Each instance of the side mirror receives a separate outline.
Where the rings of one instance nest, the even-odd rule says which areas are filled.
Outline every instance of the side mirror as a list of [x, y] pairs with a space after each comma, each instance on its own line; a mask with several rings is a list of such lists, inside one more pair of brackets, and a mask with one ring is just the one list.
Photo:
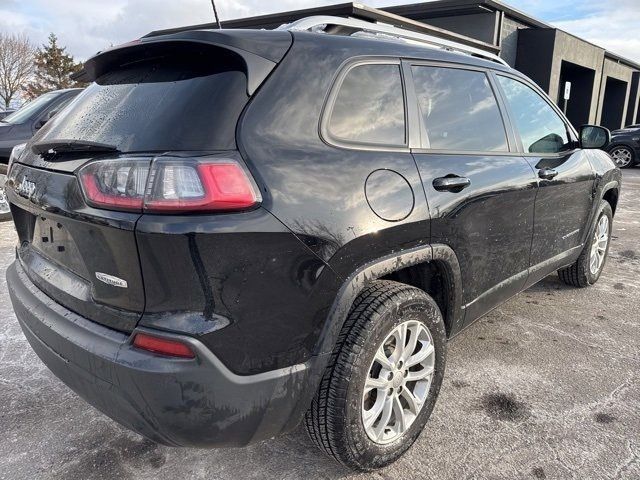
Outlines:
[[582, 149], [600, 149], [605, 147], [611, 142], [611, 133], [607, 128], [591, 125], [583, 125], [580, 129], [580, 145]]
[[44, 116], [45, 117], [39, 119], [36, 123], [35, 125], [35, 129], [39, 129], [41, 128], [58, 113], [58, 110], [53, 110], [49, 112]]

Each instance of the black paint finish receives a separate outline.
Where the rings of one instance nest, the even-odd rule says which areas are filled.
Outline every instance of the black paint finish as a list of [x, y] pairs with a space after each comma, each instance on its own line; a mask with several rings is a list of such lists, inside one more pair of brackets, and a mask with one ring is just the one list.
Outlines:
[[[532, 169], [522, 157], [506, 155], [497, 156], [479, 155], [443, 155], [417, 152], [415, 156], [428, 200], [431, 214], [431, 242], [450, 245], [461, 264], [463, 291], [463, 302], [467, 309], [466, 320], [472, 321], [522, 289], [529, 264], [529, 255], [534, 227], [534, 210], [537, 181]], [[459, 192], [439, 192], [433, 186], [433, 180], [447, 175], [457, 175], [470, 179], [470, 186]]]
[[[86, 206], [74, 175], [90, 156], [81, 153], [52, 159], [27, 151], [10, 172], [8, 193], [20, 240], [17, 263], [8, 272], [15, 310], [33, 347], [54, 372], [90, 402], [129, 427], [153, 439], [173, 445], [241, 445], [293, 429], [306, 411], [355, 296], [373, 279], [395, 275], [438, 290], [432, 292], [443, 312], [449, 337], [455, 335], [480, 316], [545, 275], [570, 263], [580, 252], [597, 205], [604, 197], [615, 208], [620, 188], [620, 173], [605, 152], [575, 148], [567, 154], [534, 156], [523, 152], [498, 94], [509, 151], [489, 153], [423, 150], [419, 111], [407, 65], [412, 62], [467, 68], [485, 72], [506, 72], [528, 82], [523, 76], [501, 65], [458, 54], [392, 42], [307, 33], [175, 31], [169, 36], [155, 35], [143, 40], [156, 46], [165, 41], [207, 43], [233, 51], [247, 62], [250, 98], [236, 126], [235, 150], [217, 153], [243, 160], [260, 190], [262, 202], [248, 211], [202, 215], [157, 215], [100, 211]], [[332, 88], [342, 69], [354, 62], [398, 65], [402, 72], [407, 146], [336, 145], [322, 134], [321, 121], [332, 100]], [[197, 360], [187, 364], [131, 349], [129, 342], [137, 328], [186, 341], [197, 350]], [[118, 63], [119, 53], [110, 51], [89, 63], [89, 74]], [[127, 280], [128, 289], [111, 286], [95, 279], [98, 271]], [[87, 335], [108, 337], [99, 352], [84, 341]], [[60, 360], [69, 356], [96, 367], [82, 370]], [[171, 155], [186, 156], [213, 152], [170, 151]], [[54, 321], [32, 311], [55, 311]], [[553, 178], [540, 178], [544, 169], [556, 170]], [[153, 156], [159, 152], [136, 152], [129, 155]], [[115, 376], [102, 385], [106, 371]], [[205, 128], [196, 122], [186, 128]]]

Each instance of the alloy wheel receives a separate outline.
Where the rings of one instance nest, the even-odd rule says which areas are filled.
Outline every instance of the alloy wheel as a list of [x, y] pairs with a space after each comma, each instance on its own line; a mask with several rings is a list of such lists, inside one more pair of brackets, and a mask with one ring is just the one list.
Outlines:
[[592, 275], [596, 275], [600, 270], [605, 260], [605, 257], [609, 240], [609, 219], [606, 215], [602, 215], [596, 227], [592, 244], [590, 258], [590, 271]]
[[619, 147], [621, 148], [616, 148], [611, 151], [611, 157], [613, 158], [614, 162], [618, 167], [622, 168], [626, 167], [630, 165], [632, 161], [632, 152], [628, 148], [624, 147]]
[[397, 325], [377, 349], [365, 382], [362, 400], [362, 418], [365, 430], [370, 439], [379, 444], [386, 444], [395, 441], [407, 431], [415, 420], [426, 402], [434, 375], [435, 351], [432, 337], [425, 325], [420, 322], [412, 320]]

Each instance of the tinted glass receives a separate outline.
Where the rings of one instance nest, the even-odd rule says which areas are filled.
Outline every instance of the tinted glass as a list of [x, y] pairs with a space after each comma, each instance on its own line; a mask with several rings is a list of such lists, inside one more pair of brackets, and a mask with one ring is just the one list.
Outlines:
[[55, 116], [43, 129], [38, 141], [52, 141], [56, 139], [74, 139], [109, 144], [124, 152], [182, 150], [226, 150], [235, 148], [235, 131], [238, 118], [248, 99], [246, 75], [234, 57], [218, 49], [198, 50], [165, 47], [163, 54], [128, 62], [124, 66], [114, 68], [101, 76], [78, 97], [75, 102]]
[[436, 67], [414, 66], [412, 72], [421, 113], [428, 140], [424, 146], [433, 149], [472, 151], [508, 151], [505, 129], [498, 105], [486, 75], [482, 72]]
[[511, 109], [515, 125], [519, 132], [525, 152], [534, 153], [556, 153], [570, 148], [570, 143], [565, 123], [549, 104], [533, 89], [519, 81], [506, 77], [498, 76], [501, 85]]
[[20, 124], [27, 121], [35, 114], [46, 108], [47, 105], [58, 97], [59, 93], [50, 92], [42, 95], [26, 104], [21, 108], [3, 119], [4, 122], [14, 124]]
[[581, 130], [581, 147], [589, 149], [597, 149], [605, 147], [609, 142], [609, 136], [606, 129], [596, 126], [584, 126]]
[[405, 112], [403, 90], [399, 65], [379, 65], [371, 64], [357, 66], [351, 69], [346, 76], [339, 90], [328, 125], [329, 134], [334, 138], [351, 142], [370, 144], [401, 145], [406, 144], [405, 133]]

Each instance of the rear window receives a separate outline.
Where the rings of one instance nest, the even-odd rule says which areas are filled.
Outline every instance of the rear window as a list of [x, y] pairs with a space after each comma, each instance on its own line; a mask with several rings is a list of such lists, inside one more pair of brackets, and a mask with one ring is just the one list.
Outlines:
[[238, 58], [224, 50], [211, 47], [192, 47], [184, 45], [164, 46], [162, 53], [144, 50], [144, 58], [137, 60], [129, 58], [127, 64], [117, 66], [101, 76], [79, 96], [75, 102], [46, 126], [37, 141], [78, 140], [109, 144], [124, 152], [180, 150], [226, 150], [235, 148], [235, 130], [240, 113], [248, 101], [246, 76]]
[[334, 103], [328, 123], [328, 133], [333, 139], [356, 144], [372, 144], [396, 146], [402, 146], [406, 144], [405, 128], [405, 114], [403, 88], [399, 64], [365, 64], [356, 66], [349, 70], [341, 85]]

